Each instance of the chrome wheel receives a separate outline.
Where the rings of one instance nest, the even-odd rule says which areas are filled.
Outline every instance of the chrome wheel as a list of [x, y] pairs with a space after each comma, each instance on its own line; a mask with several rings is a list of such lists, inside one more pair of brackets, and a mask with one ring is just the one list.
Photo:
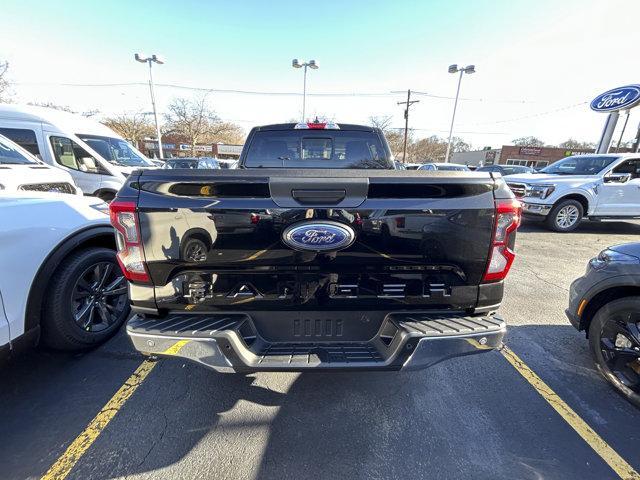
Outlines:
[[580, 217], [580, 213], [578, 209], [575, 205], [566, 205], [559, 210], [556, 216], [556, 224], [562, 229], [566, 229], [574, 226]]
[[73, 288], [71, 305], [73, 318], [76, 324], [83, 330], [89, 332], [99, 332], [106, 329], [119, 319], [127, 305], [127, 286], [120, 269], [114, 262], [100, 262], [89, 267], [80, 275]]

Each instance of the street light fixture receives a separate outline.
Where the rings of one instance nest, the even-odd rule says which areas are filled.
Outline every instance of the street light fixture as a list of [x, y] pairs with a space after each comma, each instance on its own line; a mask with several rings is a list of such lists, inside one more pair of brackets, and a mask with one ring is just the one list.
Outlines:
[[471, 74], [475, 72], [475, 65], [469, 65], [465, 67], [461, 67], [459, 68], [457, 64], [453, 64], [448, 67], [448, 72], [453, 74], [459, 72], [459, 76], [456, 95], [454, 105], [450, 129], [446, 154], [445, 159], [445, 163], [449, 161], [449, 158], [451, 149], [452, 135], [455, 118], [461, 83], [463, 73]]
[[319, 68], [318, 63], [314, 60], [310, 60], [307, 62], [301, 64], [298, 59], [292, 59], [292, 68], [304, 68], [304, 72], [303, 95], [302, 120], [303, 123], [305, 121], [306, 105], [306, 87], [307, 67], [315, 70]]
[[134, 57], [137, 62], [144, 63], [148, 63], [149, 67], [149, 81], [151, 98], [153, 109], [153, 113], [155, 121], [156, 130], [158, 146], [159, 158], [163, 160], [163, 152], [160, 129], [158, 119], [155, 98], [155, 93], [152, 72], [152, 63], [163, 64], [165, 63], [163, 58], [155, 54], [148, 56], [139, 53], [135, 53]]

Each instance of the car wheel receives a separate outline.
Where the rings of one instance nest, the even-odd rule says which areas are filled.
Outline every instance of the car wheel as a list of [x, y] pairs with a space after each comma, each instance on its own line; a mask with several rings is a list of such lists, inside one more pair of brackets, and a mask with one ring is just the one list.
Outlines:
[[197, 237], [192, 237], [187, 240], [183, 245], [181, 249], [181, 258], [186, 261], [191, 262], [202, 262], [206, 260], [207, 256], [208, 248], [205, 242], [201, 239]]
[[569, 232], [575, 230], [578, 226], [584, 214], [584, 210], [582, 204], [575, 200], [565, 200], [554, 206], [545, 221], [548, 227], [552, 230], [558, 232]]
[[96, 247], [75, 252], [64, 260], [50, 279], [44, 304], [41, 323], [43, 343], [49, 347], [61, 350], [82, 350], [97, 346], [112, 336], [128, 317], [130, 310], [126, 281], [117, 262], [115, 252], [109, 249]]
[[599, 371], [613, 387], [635, 405], [640, 407], [640, 297], [628, 297], [615, 300], [601, 307], [592, 319], [589, 329], [589, 341], [592, 353]]
[[96, 196], [102, 200], [107, 203], [110, 203], [115, 197], [115, 193], [110, 191], [103, 191], [105, 192], [101, 192]]

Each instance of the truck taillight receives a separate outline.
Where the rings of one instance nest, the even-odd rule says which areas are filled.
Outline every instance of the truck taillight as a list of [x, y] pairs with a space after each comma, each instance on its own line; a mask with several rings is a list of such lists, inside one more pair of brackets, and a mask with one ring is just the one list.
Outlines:
[[494, 226], [494, 230], [489, 260], [486, 271], [483, 278], [483, 282], [490, 282], [503, 280], [507, 275], [515, 257], [514, 247], [515, 237], [512, 235], [520, 225], [521, 219], [522, 206], [520, 202], [514, 199], [496, 201], [496, 217]]
[[109, 205], [111, 224], [116, 229], [117, 258], [124, 275], [128, 280], [142, 282], [149, 282], [150, 279], [147, 271], [140, 233], [139, 221], [135, 203], [123, 201], [114, 200]]
[[396, 217], [395, 219], [396, 227], [399, 228], [405, 228], [405, 217]]

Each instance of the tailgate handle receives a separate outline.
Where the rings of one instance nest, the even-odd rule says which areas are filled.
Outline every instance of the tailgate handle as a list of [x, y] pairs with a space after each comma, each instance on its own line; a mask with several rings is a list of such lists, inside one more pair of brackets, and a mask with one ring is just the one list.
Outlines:
[[335, 190], [313, 189], [296, 189], [291, 192], [293, 198], [302, 204], [340, 203], [346, 196], [346, 190], [342, 189]]

